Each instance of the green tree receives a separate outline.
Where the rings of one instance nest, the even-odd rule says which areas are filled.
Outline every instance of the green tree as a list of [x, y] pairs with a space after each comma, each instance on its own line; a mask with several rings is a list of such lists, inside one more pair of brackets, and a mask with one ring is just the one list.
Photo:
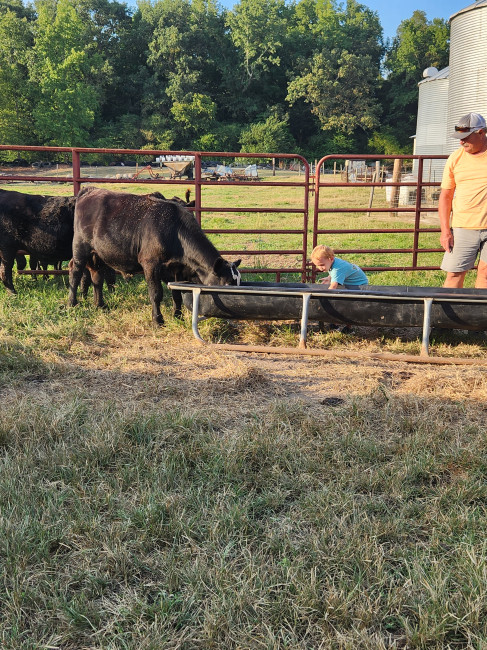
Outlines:
[[93, 43], [87, 42], [85, 24], [70, 0], [40, 0], [38, 7], [38, 14], [31, 72], [31, 80], [37, 84], [38, 92], [33, 112], [36, 133], [41, 143], [63, 146], [78, 146], [90, 144], [90, 133], [99, 109], [99, 86], [98, 79], [104, 65], [102, 57], [94, 50]]
[[160, 0], [154, 4], [140, 3], [143, 18], [151, 27], [153, 32], [148, 44], [148, 64], [152, 73], [146, 84], [143, 110], [144, 120], [156, 140], [160, 141], [160, 134], [172, 133], [171, 138], [177, 148], [187, 148], [192, 146], [192, 139], [212, 128], [217, 106], [216, 98], [220, 92], [221, 66], [220, 60], [225, 49], [224, 23], [214, 0]]
[[133, 120], [134, 116], [140, 116], [142, 95], [145, 82], [148, 78], [147, 59], [148, 40], [151, 33], [150, 27], [143, 19], [140, 11], [133, 12], [126, 4], [113, 0], [73, 0], [77, 13], [84, 22], [85, 32], [82, 37], [83, 41], [91, 44], [91, 51], [103, 58], [104, 64], [102, 73], [97, 80], [101, 109], [100, 121], [104, 124], [111, 123], [115, 124], [120, 120]]
[[192, 134], [203, 133], [210, 128], [215, 117], [216, 107], [215, 103], [211, 101], [209, 97], [203, 94], [193, 93], [190, 102], [181, 102], [175, 101], [171, 108], [172, 115], [176, 121], [186, 133]]
[[308, 0], [299, 4], [295, 29], [299, 34], [307, 20], [317, 45], [307, 58], [302, 57], [293, 72], [288, 88], [287, 99], [292, 107], [297, 106], [302, 116], [304, 104], [308, 104], [311, 114], [316, 116], [322, 129], [327, 131], [359, 136], [360, 132], [370, 132], [378, 122], [380, 108], [377, 97], [380, 77], [380, 62], [383, 51], [382, 30], [376, 13], [353, 0], [348, 0], [345, 9], [338, 8], [332, 0], [322, 0], [313, 7]]
[[4, 13], [9, 11], [14, 13], [18, 18], [26, 18], [30, 22], [35, 21], [35, 11], [31, 5], [26, 5], [20, 0], [0, 0], [0, 15], [4, 14]]
[[395, 127], [400, 126], [395, 135], [403, 145], [410, 144], [409, 137], [415, 133], [418, 95], [418, 83], [421, 79], [423, 70], [431, 65], [440, 68], [448, 66], [449, 56], [449, 26], [447, 21], [438, 18], [428, 21], [425, 12], [417, 10], [413, 12], [412, 17], [401, 22], [385, 58], [384, 67], [388, 74], [383, 86], [382, 101], [384, 107], [385, 125]]
[[286, 29], [285, 4], [284, 0], [242, 0], [227, 16], [227, 24], [231, 32], [231, 38], [239, 53], [239, 68], [238, 72], [242, 90], [244, 93], [251, 83], [258, 82], [264, 72], [270, 71], [271, 67], [278, 66], [280, 62], [279, 52], [283, 42], [283, 35]]
[[15, 11], [7, 10], [0, 14], [0, 95], [3, 99], [0, 103], [0, 141], [5, 144], [33, 144], [32, 135], [32, 116], [30, 96], [30, 87], [28, 79], [28, 64], [29, 52], [33, 41], [31, 27], [26, 18], [19, 17]]
[[289, 130], [287, 116], [280, 118], [274, 111], [265, 121], [254, 123], [242, 131], [240, 137], [241, 151], [250, 153], [255, 152], [270, 152], [274, 153], [295, 151], [296, 145], [294, 139]]
[[400, 139], [397, 136], [397, 131], [391, 127], [385, 126], [378, 131], [374, 131], [368, 139], [367, 147], [372, 153], [383, 154], [405, 154], [410, 153], [411, 146], [409, 142], [405, 145], [401, 143]]
[[285, 111], [286, 79], [287, 67], [284, 61], [290, 54], [288, 46], [289, 27], [294, 7], [286, 5], [285, 0], [241, 0], [225, 18], [233, 46], [233, 56], [228, 58], [223, 73], [223, 83], [227, 92], [226, 98], [233, 102], [229, 107], [229, 114], [240, 120], [253, 121], [261, 114], [269, 110], [269, 106], [280, 105]]
[[237, 123], [229, 123], [227, 124], [220, 124], [214, 125], [212, 130], [194, 139], [194, 149], [204, 151], [239, 151], [239, 138], [243, 128], [241, 124]]
[[128, 148], [141, 149], [146, 143], [146, 139], [141, 128], [140, 116], [127, 113], [112, 121], [98, 124], [92, 146], [103, 148]]
[[360, 56], [344, 51], [333, 50], [315, 54], [312, 60], [307, 74], [297, 78], [290, 83], [288, 91], [288, 98], [291, 103], [301, 98], [311, 105], [311, 110], [318, 118], [324, 130], [336, 129], [349, 134], [359, 128], [370, 131], [377, 122], [379, 108], [374, 92], [377, 81], [377, 76], [369, 56]]

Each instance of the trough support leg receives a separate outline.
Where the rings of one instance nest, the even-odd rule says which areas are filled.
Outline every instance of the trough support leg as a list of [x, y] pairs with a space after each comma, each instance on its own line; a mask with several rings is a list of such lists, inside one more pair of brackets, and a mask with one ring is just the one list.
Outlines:
[[311, 297], [311, 293], [303, 293], [303, 303], [301, 323], [300, 339], [299, 344], [299, 348], [306, 348], [307, 331], [309, 308], [309, 304]]
[[199, 333], [198, 326], [199, 304], [201, 289], [195, 287], [192, 291], [193, 300], [192, 309], [192, 330], [194, 335], [196, 339], [203, 343], [206, 343], [202, 338]]
[[421, 351], [420, 356], [424, 357], [429, 355], [429, 340], [431, 329], [431, 311], [433, 300], [432, 298], [424, 298], [424, 312], [423, 325], [422, 340]]

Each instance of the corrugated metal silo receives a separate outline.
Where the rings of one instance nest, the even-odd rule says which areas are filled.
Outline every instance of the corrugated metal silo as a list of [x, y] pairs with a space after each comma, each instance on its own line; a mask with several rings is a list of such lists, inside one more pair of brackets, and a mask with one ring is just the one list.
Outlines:
[[446, 152], [450, 153], [459, 146], [459, 141], [449, 136], [460, 117], [472, 111], [480, 113], [487, 118], [487, 0], [478, 0], [451, 16], [450, 43], [450, 76], [448, 97], [447, 142]]
[[[445, 153], [446, 143], [448, 104], [449, 82], [449, 68], [447, 67], [439, 71], [435, 68], [427, 68], [423, 74], [424, 80], [419, 83], [418, 107], [415, 149], [415, 154], [427, 154], [440, 155]], [[430, 181], [440, 181], [445, 162], [444, 160], [425, 160], [423, 170], [423, 180]], [[417, 175], [418, 162], [414, 161], [412, 174]]]

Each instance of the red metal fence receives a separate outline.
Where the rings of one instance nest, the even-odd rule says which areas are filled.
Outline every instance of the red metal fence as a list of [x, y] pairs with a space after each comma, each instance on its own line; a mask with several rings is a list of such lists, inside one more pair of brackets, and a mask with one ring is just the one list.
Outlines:
[[[54, 147], [31, 147], [0, 145], [0, 151], [7, 150], [45, 153], [51, 156], [57, 154], [70, 154], [72, 158], [72, 175], [63, 176], [44, 174], [41, 179], [36, 174], [2, 174], [0, 182], [24, 181], [73, 183], [73, 193], [77, 195], [82, 185], [92, 183], [164, 185], [193, 185], [195, 197], [194, 215], [197, 220], [208, 234], [217, 235], [262, 235], [266, 237], [265, 248], [255, 249], [251, 247], [220, 249], [223, 255], [234, 257], [243, 256], [245, 261], [270, 256], [289, 258], [294, 263], [287, 265], [267, 265], [263, 267], [256, 264], [241, 267], [242, 273], [272, 273], [279, 280], [282, 273], [298, 273], [303, 279], [306, 275], [308, 236], [308, 222], [310, 187], [310, 170], [308, 162], [301, 156], [294, 154], [186, 151], [182, 152], [154, 150], [108, 149]], [[249, 201], [250, 205], [235, 207], [203, 205], [202, 188], [209, 186], [210, 181], [203, 176], [202, 161], [215, 158], [220, 160], [231, 159], [262, 161], [273, 161], [299, 164], [304, 179], [293, 181], [259, 181], [259, 187], [285, 188], [290, 187], [298, 188], [301, 193], [301, 202], [299, 207], [254, 207], [251, 195]], [[120, 178], [97, 176], [87, 176], [82, 174], [82, 157], [90, 154], [110, 154], [114, 156], [138, 156], [146, 159], [151, 156], [194, 156], [194, 174], [192, 179], [156, 178], [126, 178], [126, 174], [120, 174]], [[201, 218], [210, 213], [228, 214], [236, 212], [250, 214], [278, 214], [285, 219], [286, 215], [298, 215], [300, 219], [299, 226], [291, 228], [284, 223], [278, 227], [258, 228], [206, 228]], [[299, 237], [300, 245], [286, 248], [278, 248], [276, 235], [288, 235]], [[236, 186], [236, 180], [222, 176], [218, 182], [219, 186]], [[252, 180], [238, 180], [238, 187], [255, 188], [256, 182]]]
[[[402, 155], [391, 156], [375, 155], [329, 155], [322, 158], [316, 166], [312, 247], [316, 246], [320, 235], [387, 233], [391, 235], [391, 240], [396, 235], [406, 233], [411, 235], [410, 245], [406, 247], [374, 248], [359, 247], [335, 249], [337, 254], [363, 254], [378, 253], [392, 255], [410, 254], [410, 264], [375, 266], [361, 265], [364, 270], [373, 271], [385, 271], [400, 270], [404, 271], [437, 270], [439, 265], [418, 265], [419, 254], [444, 252], [441, 247], [420, 246], [421, 235], [440, 232], [440, 227], [427, 227], [421, 224], [425, 214], [437, 213], [437, 200], [428, 189], [436, 189], [439, 194], [440, 180], [431, 181], [431, 177], [425, 180], [424, 160], [444, 160], [448, 156]], [[350, 161], [373, 161], [380, 166], [380, 162], [394, 162], [395, 168], [400, 161], [418, 161], [414, 180], [400, 180], [400, 176], [385, 179], [380, 173], [370, 172], [370, 180], [356, 177], [351, 182], [347, 174], [338, 181], [324, 182], [323, 169], [329, 161]], [[413, 205], [400, 205], [400, 201], [390, 201], [387, 207], [372, 206], [370, 201], [368, 206], [358, 205], [353, 207], [337, 204], [322, 207], [319, 202], [323, 192], [328, 193], [334, 188], [371, 188], [389, 189], [392, 193], [395, 188], [412, 188]], [[324, 226], [321, 217], [338, 213], [356, 215], [361, 212], [370, 215], [371, 211], [376, 214], [401, 215], [414, 218], [411, 227], [367, 228], [336, 228], [326, 227], [326, 218]], [[313, 280], [316, 274], [314, 269], [312, 275]]]
[[[52, 158], [60, 155], [71, 159], [72, 172], [64, 175], [25, 173], [8, 172], [0, 174], [0, 183], [36, 182], [70, 183], [75, 196], [85, 184], [156, 185], [193, 186], [195, 200], [194, 215], [207, 234], [231, 241], [229, 246], [217, 246], [223, 255], [234, 258], [244, 257], [242, 272], [256, 274], [272, 274], [278, 282], [283, 274], [299, 275], [303, 281], [315, 278], [315, 271], [307, 261], [310, 244], [315, 247], [319, 237], [353, 236], [355, 245], [334, 247], [337, 254], [346, 255], [379, 253], [399, 256], [410, 255], [410, 263], [388, 264], [361, 265], [369, 271], [438, 269], [435, 265], [421, 265], [418, 258], [422, 253], [439, 252], [441, 248], [420, 245], [422, 236], [440, 231], [438, 227], [427, 227], [422, 224], [422, 217], [437, 210], [434, 201], [425, 205], [425, 196], [438, 188], [439, 180], [424, 179], [424, 160], [441, 160], [447, 156], [327, 155], [315, 164], [314, 176], [310, 175], [311, 164], [301, 156], [294, 154], [144, 150], [53, 147], [36, 147], [0, 145], [0, 151], [13, 151], [44, 154]], [[272, 178], [269, 171], [265, 180], [254, 180], [223, 175], [218, 178], [218, 187], [249, 187], [245, 205], [223, 206], [208, 203], [206, 189], [213, 183], [204, 175], [204, 162], [216, 158], [221, 162], [227, 159], [260, 162], [272, 161], [273, 165], [298, 166], [299, 172], [295, 180], [280, 180], [273, 167]], [[85, 160], [90, 154], [147, 158], [155, 156], [194, 156], [194, 173], [192, 178], [163, 178], [155, 173], [145, 180], [140, 174], [109, 176], [96, 176], [83, 174]], [[368, 164], [373, 161], [378, 165], [400, 161], [415, 161], [417, 171], [415, 181], [386, 178], [384, 173], [374, 173]], [[415, 193], [414, 206], [393, 205], [392, 201], [372, 206], [372, 196], [377, 187], [383, 192], [403, 188], [412, 188]], [[411, 243], [405, 247], [393, 246], [386, 248], [360, 245], [360, 238], [371, 233], [387, 233], [393, 238], [399, 234], [411, 234]], [[387, 213], [414, 220], [408, 227], [360, 227], [359, 221], [370, 220], [372, 212], [375, 216]], [[341, 188], [357, 189], [370, 188], [370, 200], [365, 205], [363, 191], [359, 200], [337, 194]], [[258, 206], [256, 198], [260, 187], [274, 188], [273, 205]], [[349, 175], [346, 163], [351, 160], [365, 163], [365, 178]], [[270, 216], [271, 225], [259, 228], [245, 226], [245, 219], [257, 214], [263, 220]], [[356, 216], [358, 221], [346, 228], [332, 224], [338, 215]], [[286, 200], [287, 188], [295, 188], [299, 198], [293, 202]], [[308, 228], [309, 202], [314, 193], [312, 230]], [[212, 225], [213, 215], [219, 215], [220, 221], [229, 221], [231, 226]], [[280, 248], [282, 240], [287, 237], [294, 245]], [[268, 256], [279, 263], [262, 262]], [[243, 236], [248, 238], [243, 246]]]

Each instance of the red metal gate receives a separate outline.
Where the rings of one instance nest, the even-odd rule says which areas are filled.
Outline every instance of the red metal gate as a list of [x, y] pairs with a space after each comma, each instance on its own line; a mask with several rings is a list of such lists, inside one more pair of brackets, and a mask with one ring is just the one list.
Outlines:
[[[448, 156], [406, 155], [389, 156], [385, 155], [358, 155], [327, 155], [320, 160], [316, 167], [312, 247], [317, 245], [320, 236], [342, 235], [363, 235], [375, 233], [389, 233], [392, 239], [399, 234], [409, 233], [411, 237], [410, 245], [405, 247], [376, 248], [372, 247], [337, 247], [334, 251], [338, 254], [356, 254], [365, 255], [374, 253], [401, 256], [410, 255], [410, 262], [405, 264], [369, 265], [361, 263], [362, 269], [370, 271], [386, 271], [401, 270], [406, 271], [437, 270], [439, 265], [422, 265], [418, 263], [419, 255], [427, 253], [442, 253], [443, 249], [437, 246], [420, 246], [421, 235], [440, 232], [439, 226], [427, 227], [422, 224], [422, 219], [430, 213], [436, 213], [440, 179], [431, 180], [431, 161], [442, 161]], [[323, 206], [323, 195], [329, 194], [335, 188], [371, 188], [371, 198], [376, 187], [382, 190], [397, 188], [395, 193], [396, 197], [400, 189], [411, 188], [412, 200], [411, 205], [402, 205], [389, 201], [389, 205], [373, 207], [371, 199], [368, 205], [359, 202], [355, 205], [332, 204], [331, 200], [326, 201], [326, 207]], [[372, 228], [355, 226], [351, 228], [333, 227], [327, 224], [327, 218], [338, 213], [342, 215], [364, 215], [370, 219], [371, 213], [413, 217], [413, 223], [409, 226]], [[380, 168], [380, 163], [394, 163], [394, 170], [399, 161], [411, 161], [417, 166], [413, 178], [406, 180], [383, 173], [374, 172], [365, 164], [374, 161]], [[336, 173], [331, 181], [325, 172], [325, 166], [333, 160], [335, 173], [337, 161], [346, 163], [351, 160], [364, 162], [363, 168], [370, 171], [370, 179], [357, 174], [351, 179], [345, 167], [340, 169], [340, 180], [335, 180]], [[425, 161], [430, 161], [430, 176], [425, 180], [426, 171]], [[314, 281], [316, 274], [314, 267], [311, 276]]]
[[[70, 155], [72, 159], [72, 175], [55, 175], [44, 174], [41, 180], [37, 174], [2, 174], [2, 182], [32, 181], [36, 182], [70, 183], [73, 187], [73, 192], [76, 196], [83, 184], [106, 184], [189, 185], [194, 187], [195, 202], [194, 213], [197, 220], [210, 236], [234, 235], [239, 238], [246, 234], [253, 241], [257, 235], [260, 248], [235, 246], [219, 248], [223, 255], [233, 257], [244, 257], [244, 263], [240, 271], [249, 274], [273, 274], [278, 282], [283, 274], [298, 274], [304, 282], [307, 272], [309, 198], [311, 189], [309, 164], [303, 157], [296, 154], [217, 152], [145, 150], [18, 146], [0, 145], [0, 150], [35, 152], [44, 153], [50, 156], [57, 154]], [[222, 175], [218, 180], [218, 186], [245, 187], [252, 188], [249, 192], [248, 203], [237, 208], [204, 204], [204, 188], [208, 188], [213, 182], [203, 175], [203, 164], [205, 160], [215, 158], [221, 161], [227, 159], [253, 161], [273, 161], [273, 165], [282, 163], [298, 165], [303, 178], [295, 181], [262, 180], [257, 183], [259, 187], [276, 188], [276, 204], [279, 197], [280, 188], [299, 188], [301, 198], [297, 207], [272, 207], [266, 206], [256, 207], [251, 195], [257, 184], [255, 180]], [[175, 178], [158, 178], [153, 173], [149, 179], [141, 179], [138, 174], [131, 178], [121, 173], [119, 178], [83, 175], [83, 157], [89, 154], [140, 157], [194, 157], [194, 177], [189, 179]], [[270, 215], [277, 215], [278, 224], [267, 227], [207, 227], [206, 221], [212, 214], [235, 215], [235, 213]], [[275, 235], [288, 236], [300, 244], [280, 247]], [[260, 258], [267, 258], [271, 256], [282, 262], [277, 264], [268, 263], [264, 266], [258, 263]], [[288, 217], [299, 217], [299, 222], [292, 227], [287, 223]]]
[[[338, 243], [333, 246], [337, 254], [369, 256], [376, 254], [388, 256], [387, 263], [360, 264], [368, 271], [417, 270], [436, 270], [438, 265], [420, 263], [420, 256], [427, 253], [439, 253], [442, 249], [432, 245], [421, 245], [421, 241], [431, 233], [440, 232], [436, 225], [429, 227], [423, 224], [424, 216], [437, 211], [435, 201], [425, 201], [434, 192], [438, 193], [439, 179], [425, 178], [425, 161], [441, 161], [447, 156], [326, 155], [316, 165], [314, 177], [310, 177], [310, 164], [302, 157], [296, 154], [143, 150], [0, 145], [0, 151], [5, 150], [43, 153], [51, 157], [60, 154], [71, 158], [72, 171], [63, 175], [8, 172], [1, 175], [1, 181], [7, 183], [24, 182], [71, 183], [75, 196], [85, 184], [156, 185], [191, 185], [194, 190], [195, 202], [194, 213], [197, 220], [211, 237], [220, 240], [219, 249], [225, 257], [244, 257], [242, 271], [247, 274], [273, 275], [279, 282], [284, 274], [306, 281], [315, 278], [315, 271], [307, 261], [308, 251], [324, 238], [334, 237]], [[83, 161], [89, 154], [146, 158], [154, 156], [194, 156], [194, 177], [185, 179], [173, 175], [164, 179], [153, 172], [148, 179], [140, 178], [140, 172], [127, 179], [127, 174], [119, 174], [120, 178], [85, 174]], [[223, 175], [218, 178], [218, 187], [249, 188], [243, 204], [228, 207], [209, 202], [205, 196], [214, 182], [204, 174], [205, 161], [216, 158], [221, 162], [227, 159], [262, 162], [273, 161], [273, 175], [257, 182], [241, 176]], [[380, 205], [364, 204], [363, 197], [358, 200], [336, 194], [341, 188], [358, 189], [369, 188], [371, 198], [376, 190], [410, 189], [414, 195], [412, 205], [392, 205], [392, 201]], [[367, 165], [374, 161], [378, 165], [400, 161], [412, 161], [417, 167], [414, 180], [387, 178], [385, 173], [367, 178]], [[409, 245], [384, 248], [363, 243], [365, 238], [374, 233], [390, 234], [391, 241], [401, 234], [410, 235]], [[374, 215], [388, 214], [394, 217], [413, 219], [411, 225], [369, 227]], [[275, 173], [275, 163], [298, 166], [300, 175], [294, 180], [279, 181]], [[258, 187], [274, 188], [272, 207], [257, 204]], [[361, 161], [365, 166], [365, 178], [349, 173], [347, 161]], [[346, 227], [332, 223], [336, 215], [353, 216], [354, 222]], [[263, 220], [269, 216], [270, 225], [259, 227], [246, 225], [254, 214]], [[298, 197], [296, 204], [282, 199], [289, 188], [297, 189]], [[309, 197], [314, 194], [312, 231], [308, 232]], [[353, 245], [341, 245], [340, 236], [353, 238]], [[400, 263], [390, 264], [391, 256], [400, 259]], [[340, 171], [337, 179], [337, 163], [344, 166]], [[328, 172], [333, 161], [333, 177]], [[404, 255], [409, 256], [409, 262], [404, 262]], [[365, 226], [359, 222], [365, 220]]]

